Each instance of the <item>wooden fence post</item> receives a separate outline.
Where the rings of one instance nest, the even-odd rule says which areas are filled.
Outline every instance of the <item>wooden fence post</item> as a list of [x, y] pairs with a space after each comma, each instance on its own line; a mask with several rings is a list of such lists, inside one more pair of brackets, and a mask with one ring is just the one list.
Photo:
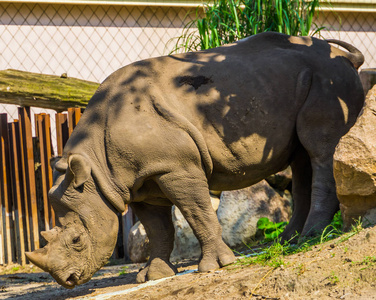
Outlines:
[[69, 136], [71, 135], [74, 129], [79, 121], [81, 117], [81, 108], [68, 108], [68, 120], [69, 132]]
[[25, 252], [25, 238], [24, 223], [25, 217], [23, 207], [22, 199], [23, 183], [21, 171], [22, 169], [22, 162], [20, 142], [20, 133], [18, 120], [14, 120], [14, 122], [10, 123], [9, 130], [10, 159], [12, 182], [12, 190], [14, 214], [15, 228], [15, 233], [17, 258], [17, 262], [22, 265], [25, 265], [26, 261]]
[[12, 213], [12, 200], [11, 187], [10, 174], [9, 147], [8, 127], [7, 114], [0, 114], [0, 163], [2, 167], [0, 172], [0, 176], [1, 186], [0, 185], [2, 203], [4, 236], [5, 246], [5, 262], [8, 264], [12, 263], [13, 259], [15, 258], [14, 239], [14, 231]]
[[57, 113], [55, 118], [56, 124], [56, 128], [57, 148], [58, 156], [62, 156], [64, 146], [69, 137], [68, 126], [67, 114], [65, 113]]
[[55, 217], [53, 209], [48, 198], [48, 192], [52, 186], [52, 169], [50, 165], [50, 160], [52, 156], [52, 148], [50, 126], [50, 116], [44, 113], [40, 114], [35, 114], [35, 125], [36, 135], [39, 139], [40, 157], [41, 167], [42, 183], [42, 192], [44, 220], [45, 230], [49, 230], [55, 226]]
[[37, 201], [35, 183], [35, 170], [33, 150], [32, 134], [31, 129], [30, 112], [30, 108], [23, 107], [19, 107], [18, 110], [19, 115], [21, 142], [21, 146], [23, 157], [23, 169], [24, 185], [25, 207], [26, 215], [29, 219], [29, 226], [28, 231], [31, 238], [30, 239], [29, 250], [34, 250], [39, 248], [39, 239], [38, 216]]

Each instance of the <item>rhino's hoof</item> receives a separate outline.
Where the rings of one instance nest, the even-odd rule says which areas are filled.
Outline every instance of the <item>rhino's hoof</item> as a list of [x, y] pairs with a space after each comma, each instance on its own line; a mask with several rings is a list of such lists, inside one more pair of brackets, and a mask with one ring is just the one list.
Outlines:
[[178, 272], [175, 266], [174, 266], [169, 262], [167, 262], [159, 258], [155, 258], [143, 269], [138, 273], [136, 280], [138, 283], [142, 283], [151, 280], [157, 280], [162, 278], [169, 277], [173, 276]]

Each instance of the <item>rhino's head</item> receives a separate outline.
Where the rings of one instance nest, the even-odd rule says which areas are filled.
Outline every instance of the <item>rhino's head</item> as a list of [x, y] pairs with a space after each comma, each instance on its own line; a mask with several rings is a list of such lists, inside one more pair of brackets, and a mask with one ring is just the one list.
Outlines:
[[45, 247], [26, 254], [30, 261], [52, 275], [58, 283], [67, 288], [72, 288], [76, 285], [87, 282], [97, 270], [103, 266], [111, 255], [116, 242], [118, 227], [118, 221], [115, 211], [107, 202], [93, 180], [90, 163], [82, 154], [72, 154], [66, 159], [62, 159], [55, 164], [54, 177], [54, 184], [48, 194], [58, 219], [58, 226], [50, 230], [41, 233], [48, 243]]

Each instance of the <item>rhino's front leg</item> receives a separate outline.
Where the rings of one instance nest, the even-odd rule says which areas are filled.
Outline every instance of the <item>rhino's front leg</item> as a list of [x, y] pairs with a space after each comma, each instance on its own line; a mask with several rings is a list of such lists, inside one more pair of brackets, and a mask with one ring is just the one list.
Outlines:
[[149, 280], [154, 280], [175, 275], [177, 273], [177, 269], [169, 261], [171, 253], [173, 249], [174, 239], [174, 229], [172, 221], [171, 206], [157, 206], [139, 202], [131, 203], [132, 210], [133, 209], [143, 225], [145, 229], [150, 242], [150, 249], [151, 251], [149, 260], [144, 268], [139, 273], [136, 280], [140, 283]]
[[169, 173], [160, 176], [157, 181], [162, 191], [180, 210], [191, 227], [200, 244], [202, 253], [198, 269], [201, 272], [205, 272], [219, 268], [234, 262], [235, 258], [234, 254], [222, 240], [222, 230], [216, 215], [211, 204], [207, 181], [203, 171], [195, 169], [178, 173]]

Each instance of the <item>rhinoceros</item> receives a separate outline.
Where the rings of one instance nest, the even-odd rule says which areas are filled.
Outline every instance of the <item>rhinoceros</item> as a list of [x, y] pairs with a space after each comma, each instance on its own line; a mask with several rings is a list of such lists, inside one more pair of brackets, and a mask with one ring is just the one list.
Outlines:
[[[142, 282], [174, 275], [178, 269], [168, 261], [173, 248], [174, 232], [171, 215], [171, 206], [176, 205], [189, 223], [200, 243], [202, 252], [198, 270], [204, 272], [230, 264], [235, 260], [234, 254], [222, 240], [220, 224], [211, 206], [209, 190], [232, 190], [247, 187], [291, 165], [293, 176], [294, 213], [282, 237], [287, 240], [297, 232], [304, 236], [320, 231], [329, 224], [338, 207], [332, 168], [332, 157], [338, 141], [353, 125], [364, 103], [364, 94], [357, 70], [365, 59], [358, 49], [344, 42], [333, 40], [326, 41], [310, 37], [296, 37], [270, 32], [246, 38], [233, 44], [203, 51], [148, 59], [125, 66], [112, 74], [102, 83], [91, 99], [81, 119], [65, 146], [63, 156], [54, 164], [54, 183], [48, 195], [58, 218], [58, 226], [49, 231], [40, 233], [48, 242], [45, 247], [26, 254], [29, 260], [49, 273], [64, 287], [70, 288], [88, 281], [97, 270], [103, 266], [111, 255], [117, 238], [118, 226], [117, 212], [123, 212], [129, 203], [144, 226], [150, 241], [151, 252], [149, 261], [137, 276], [137, 281]], [[343, 50], [330, 44], [338, 44]]]

